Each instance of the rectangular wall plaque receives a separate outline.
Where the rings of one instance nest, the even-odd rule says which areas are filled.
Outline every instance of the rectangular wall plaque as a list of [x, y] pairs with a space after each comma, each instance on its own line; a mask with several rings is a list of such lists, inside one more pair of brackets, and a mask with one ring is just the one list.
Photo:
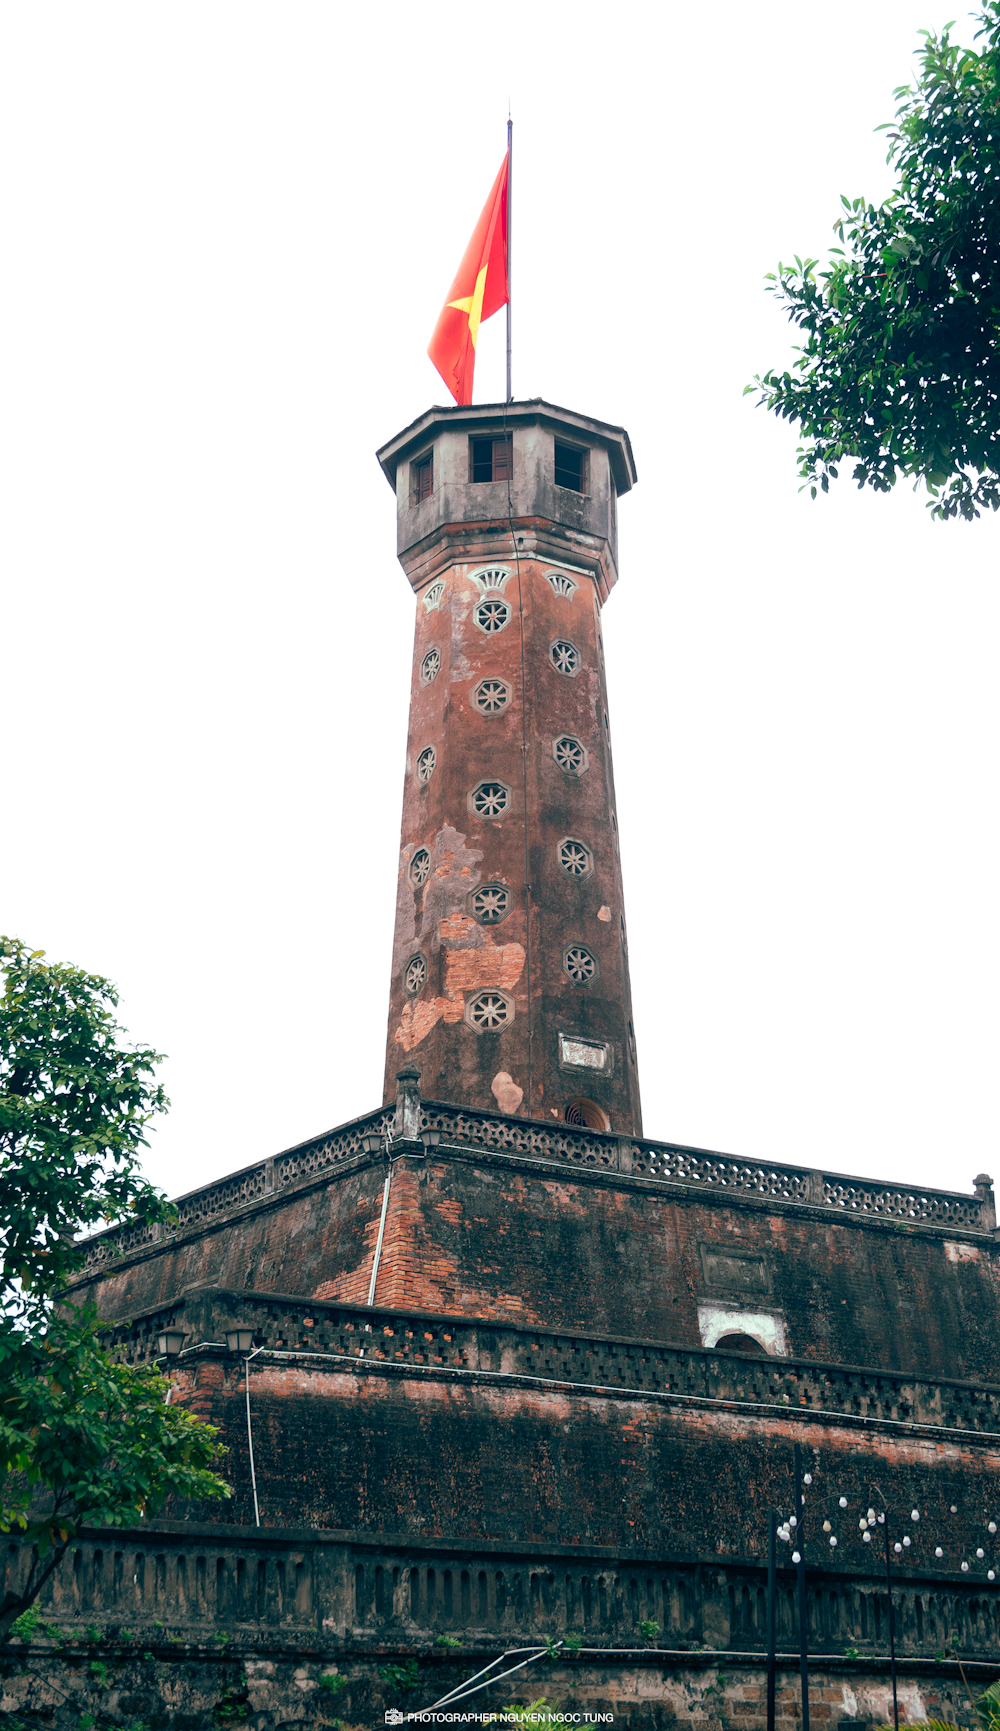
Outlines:
[[699, 1243], [699, 1250], [705, 1284], [710, 1287], [736, 1292], [766, 1293], [770, 1291], [770, 1280], [767, 1262], [764, 1256], [737, 1253], [728, 1247]]
[[610, 1054], [607, 1044], [582, 1039], [559, 1033], [559, 1055], [560, 1063], [573, 1067], [602, 1071], [608, 1071]]

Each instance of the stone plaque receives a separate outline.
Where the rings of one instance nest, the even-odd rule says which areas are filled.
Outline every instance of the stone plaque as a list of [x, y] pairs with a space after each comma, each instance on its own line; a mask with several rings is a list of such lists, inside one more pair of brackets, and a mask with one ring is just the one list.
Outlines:
[[609, 1050], [606, 1044], [584, 1040], [559, 1033], [559, 1050], [560, 1062], [573, 1067], [604, 1071], [608, 1069]]
[[699, 1249], [704, 1279], [707, 1286], [732, 1292], [765, 1293], [770, 1292], [770, 1278], [766, 1258], [762, 1255], [742, 1253], [728, 1247], [699, 1243]]

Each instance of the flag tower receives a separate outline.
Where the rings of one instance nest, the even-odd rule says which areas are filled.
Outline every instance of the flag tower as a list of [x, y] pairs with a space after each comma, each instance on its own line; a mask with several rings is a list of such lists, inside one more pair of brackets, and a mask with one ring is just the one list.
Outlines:
[[617, 501], [637, 480], [630, 443], [623, 429], [539, 401], [430, 410], [381, 449], [378, 460], [397, 497], [397, 553], [417, 598], [385, 1078], [388, 1099], [403, 1061], [420, 1064], [423, 1094], [453, 1102], [640, 1134], [641, 1122], [601, 613], [617, 579]]

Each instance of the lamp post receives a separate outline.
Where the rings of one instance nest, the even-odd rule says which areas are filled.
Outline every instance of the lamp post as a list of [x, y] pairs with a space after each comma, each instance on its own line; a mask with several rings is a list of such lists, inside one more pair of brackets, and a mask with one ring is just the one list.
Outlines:
[[767, 1657], [767, 1714], [766, 1731], [775, 1731], [776, 1610], [776, 1540], [777, 1512], [773, 1508], [769, 1514], [767, 1609], [768, 1650]]
[[[892, 1562], [893, 1556], [902, 1557], [922, 1535], [933, 1544], [933, 1535], [927, 1532], [927, 1507], [910, 1509], [911, 1530], [904, 1530], [900, 1541], [891, 1539], [889, 1503], [878, 1485], [872, 1484], [870, 1488], [882, 1510], [870, 1505], [858, 1520], [860, 1540], [870, 1545], [879, 1525], [883, 1528], [888, 1615], [889, 1652], [892, 1684], [894, 1731], [899, 1731], [898, 1695]], [[813, 1487], [813, 1474], [801, 1474], [800, 1448], [794, 1446], [795, 1514], [774, 1527], [775, 1515], [771, 1514], [771, 1532], [781, 1541], [792, 1544], [792, 1562], [798, 1566], [800, 1646], [804, 1731], [808, 1728], [808, 1704], [806, 1681], [805, 1559], [803, 1518], [804, 1486]], [[968, 1575], [978, 1566], [992, 1585], [1000, 1571], [1000, 1560], [987, 1555], [986, 1545], [997, 1536], [999, 1522], [981, 1510], [980, 1514], [987, 1536], [975, 1549], [975, 1563], [959, 1552], [962, 1575]], [[819, 1497], [820, 1514], [826, 1506], [829, 1518], [822, 1519], [822, 1529], [833, 1551], [841, 1541], [832, 1528], [837, 1518], [834, 1503], [844, 1519], [849, 1506], [849, 1496], [833, 1491], [825, 1498]], [[769, 1553], [768, 1660], [769, 1686], [774, 1648], [774, 1618], [771, 1605], [772, 1565]], [[940, 1563], [946, 1554], [942, 1543], [934, 1546], [934, 1559]], [[773, 1731], [773, 1718], [769, 1688], [768, 1731]], [[950, 1504], [949, 1515], [958, 1516], [958, 1505]]]
[[798, 1609], [800, 1654], [800, 1675], [802, 1731], [809, 1731], [808, 1658], [808, 1629], [805, 1570], [804, 1529], [801, 1459], [800, 1445], [796, 1443], [794, 1447], [795, 1502], [797, 1523], [795, 1531], [796, 1549], [792, 1556], [797, 1565]]

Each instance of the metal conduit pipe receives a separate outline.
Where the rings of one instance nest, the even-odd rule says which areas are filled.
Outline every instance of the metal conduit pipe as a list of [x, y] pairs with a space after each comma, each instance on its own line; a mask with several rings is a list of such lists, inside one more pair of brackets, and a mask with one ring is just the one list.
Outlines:
[[248, 1440], [249, 1459], [256, 1526], [260, 1526], [260, 1520], [251, 1424], [249, 1381], [249, 1366], [252, 1359], [266, 1349], [261, 1347], [256, 1349], [245, 1358], [245, 1379], [246, 1417]]
[[380, 1219], [367, 1301], [369, 1307], [374, 1304], [378, 1270], [382, 1249], [386, 1216], [391, 1184], [392, 1165], [390, 1159], [384, 1183]]

